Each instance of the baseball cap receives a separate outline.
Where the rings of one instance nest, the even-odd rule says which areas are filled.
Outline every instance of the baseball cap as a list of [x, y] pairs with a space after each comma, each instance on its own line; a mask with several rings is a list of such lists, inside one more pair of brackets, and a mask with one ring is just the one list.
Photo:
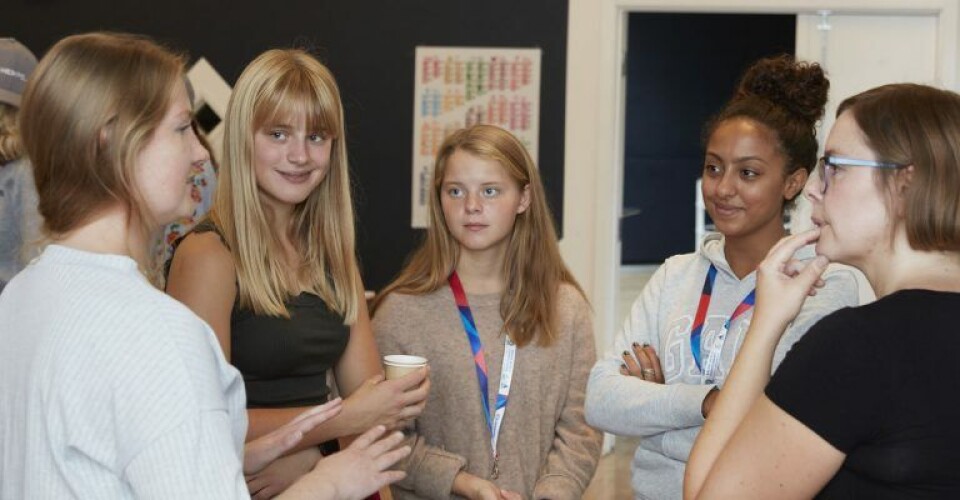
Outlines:
[[13, 38], [0, 38], [0, 102], [20, 107], [21, 96], [26, 85], [27, 79], [37, 65], [37, 60], [32, 52]]

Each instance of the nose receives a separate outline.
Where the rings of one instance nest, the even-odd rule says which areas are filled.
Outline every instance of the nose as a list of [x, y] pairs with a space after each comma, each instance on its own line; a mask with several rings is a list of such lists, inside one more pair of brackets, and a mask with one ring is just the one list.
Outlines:
[[469, 213], [477, 213], [481, 211], [482, 207], [480, 196], [474, 193], [467, 192], [465, 196], [465, 205], [464, 203], [465, 210]]
[[736, 172], [732, 169], [727, 169], [717, 183], [716, 191], [718, 196], [722, 198], [732, 198], [736, 193], [736, 185], [735, 178]]
[[192, 143], [192, 155], [194, 164], [202, 164], [210, 160], [210, 153], [200, 140], [195, 129], [191, 134], [193, 138]]
[[303, 141], [298, 140], [294, 140], [289, 143], [287, 151], [287, 159], [292, 164], [301, 165], [307, 162], [307, 157], [306, 146]]
[[823, 196], [823, 181], [819, 174], [807, 183], [804, 189], [804, 196], [812, 203], [817, 203], [822, 202]]

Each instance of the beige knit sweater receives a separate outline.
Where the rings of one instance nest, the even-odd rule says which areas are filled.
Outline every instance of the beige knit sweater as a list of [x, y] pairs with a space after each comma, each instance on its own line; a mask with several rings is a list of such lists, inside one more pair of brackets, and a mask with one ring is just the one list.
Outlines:
[[[579, 499], [593, 475], [600, 455], [601, 434], [586, 424], [583, 409], [588, 374], [596, 358], [589, 305], [572, 286], [562, 285], [558, 299], [559, 340], [546, 349], [533, 343], [518, 349], [512, 385], [499, 439], [499, 477], [493, 483], [533, 499]], [[489, 479], [493, 465], [489, 433], [481, 404], [472, 353], [450, 289], [445, 287], [425, 296], [393, 294], [384, 300], [372, 322], [381, 354], [414, 354], [428, 358], [432, 387], [424, 412], [407, 432], [413, 453], [398, 465], [408, 476], [392, 488], [396, 500], [419, 498], [456, 498], [450, 492], [455, 475], [461, 470]], [[482, 341], [489, 374], [489, 407], [494, 408], [504, 349], [499, 308], [500, 295], [467, 295]]]

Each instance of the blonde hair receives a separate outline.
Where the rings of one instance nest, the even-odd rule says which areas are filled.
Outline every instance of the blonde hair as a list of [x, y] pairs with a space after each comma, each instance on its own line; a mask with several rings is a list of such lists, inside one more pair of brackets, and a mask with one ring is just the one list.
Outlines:
[[39, 201], [39, 210], [44, 219], [44, 232], [53, 239], [85, 224], [101, 210], [115, 203], [121, 203], [146, 233], [154, 228], [154, 220], [136, 186], [134, 170], [137, 156], [150, 140], [170, 105], [174, 89], [184, 83], [184, 60], [144, 37], [117, 33], [92, 33], [67, 37], [55, 44], [42, 59], [26, 86], [20, 109], [20, 130], [23, 143], [33, 165]]
[[0, 165], [19, 159], [23, 154], [23, 150], [19, 135], [17, 124], [17, 108], [11, 105], [4, 103], [0, 103]]
[[425, 239], [395, 280], [386, 287], [374, 303], [374, 309], [388, 295], [394, 292], [415, 295], [427, 294], [447, 285], [448, 276], [455, 270], [459, 254], [459, 245], [452, 235], [446, 223], [441, 205], [440, 193], [448, 160], [457, 151], [462, 151], [486, 160], [497, 161], [520, 188], [529, 185], [530, 205], [527, 210], [517, 216], [510, 238], [502, 272], [507, 283], [507, 291], [501, 299], [500, 312], [504, 322], [504, 329], [520, 347], [536, 339], [540, 346], [549, 346], [559, 334], [554, 324], [560, 284], [567, 283], [586, 296], [561, 258], [553, 219], [546, 201], [545, 192], [536, 166], [523, 145], [508, 131], [489, 125], [477, 125], [456, 132], [447, 138], [439, 149], [433, 174], [433, 188], [430, 194], [430, 224]]
[[[355, 235], [342, 106], [335, 79], [328, 69], [306, 52], [299, 50], [271, 50], [262, 54], [249, 64], [238, 79], [229, 103], [225, 119], [224, 149], [211, 219], [221, 231], [234, 259], [238, 278], [238, 302], [259, 314], [290, 317], [284, 300], [305, 285], [309, 291], [321, 297], [330, 309], [345, 317], [346, 325], [356, 321], [363, 293], [355, 251]], [[254, 136], [258, 129], [276, 120], [303, 114], [309, 130], [322, 132], [332, 140], [330, 164], [324, 179], [305, 201], [295, 207], [291, 227], [280, 229], [288, 231], [303, 262], [294, 279], [286, 271], [280, 238], [261, 203], [254, 168]]]

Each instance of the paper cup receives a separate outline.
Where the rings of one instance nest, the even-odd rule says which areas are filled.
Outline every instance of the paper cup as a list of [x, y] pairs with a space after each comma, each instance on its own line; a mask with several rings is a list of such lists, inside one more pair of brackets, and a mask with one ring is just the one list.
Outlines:
[[388, 355], [383, 357], [383, 362], [385, 369], [385, 376], [387, 380], [399, 378], [419, 368], [426, 366], [428, 360], [424, 357], [409, 355]]

